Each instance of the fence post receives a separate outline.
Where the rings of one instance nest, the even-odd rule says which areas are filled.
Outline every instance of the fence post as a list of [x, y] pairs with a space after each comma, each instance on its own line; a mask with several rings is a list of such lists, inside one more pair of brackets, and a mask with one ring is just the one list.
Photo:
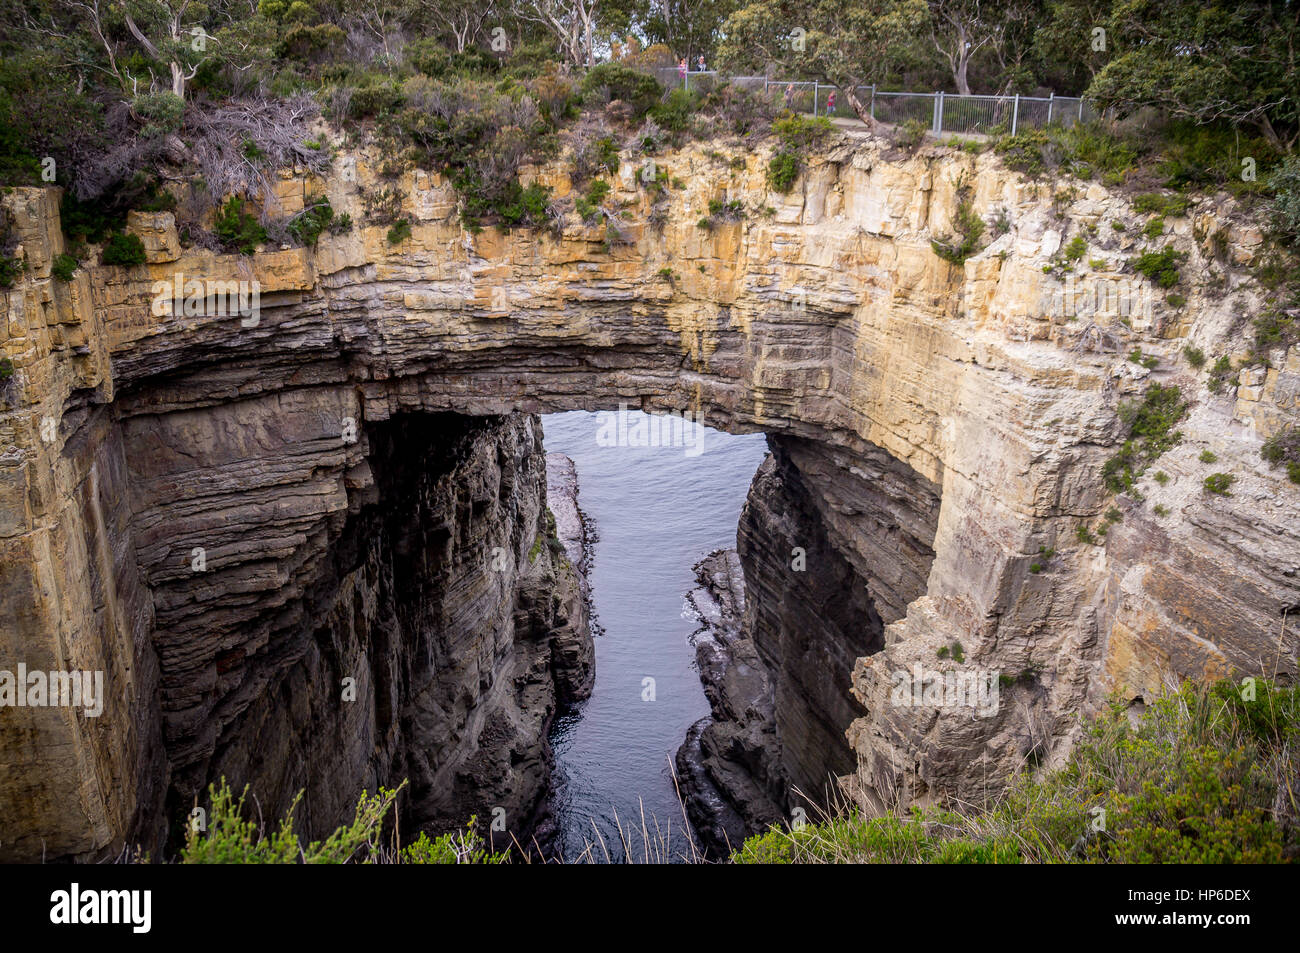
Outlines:
[[872, 83], [871, 90], [870, 115], [873, 120], [875, 119], [874, 110], [874, 102], [876, 90], [876, 85]]
[[1054, 99], [1054, 92], [1049, 94], [1049, 103], [1047, 112], [1046, 125], [1050, 125], [1052, 118]]
[[818, 114], [819, 88], [819, 81], [814, 81], [814, 94], [812, 99], [813, 115], [815, 118]]
[[1084, 100], [1082, 96], [1080, 96], [1079, 101], [1079, 105], [1078, 118], [1079, 122], [1083, 122], [1084, 104]]
[[941, 136], [942, 130], [944, 95], [943, 91], [938, 91], [935, 96], [934, 123], [934, 132], [936, 136]]
[[1016, 134], [1018, 119], [1018, 110], [1020, 95], [1016, 93], [1013, 108], [1013, 113], [1011, 125], [1011, 136], [1017, 135]]

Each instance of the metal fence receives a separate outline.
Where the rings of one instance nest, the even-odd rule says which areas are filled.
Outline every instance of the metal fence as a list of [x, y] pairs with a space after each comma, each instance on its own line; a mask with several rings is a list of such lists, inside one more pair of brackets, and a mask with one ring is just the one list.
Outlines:
[[[911, 120], [922, 122], [936, 135], [944, 133], [988, 133], [996, 128], [1015, 134], [1021, 128], [1054, 124], [1067, 126], [1096, 118], [1092, 105], [1080, 97], [1032, 97], [1017, 95], [964, 95], [941, 92], [925, 93], [883, 91], [871, 86], [855, 87], [856, 95], [867, 107], [872, 118], [896, 125]], [[841, 88], [813, 82], [786, 83], [767, 81], [764, 92], [770, 99], [781, 102], [796, 111], [824, 116], [853, 118], [857, 117]]]
[[[985, 134], [997, 129], [1015, 134], [1019, 129], [1052, 124], [1067, 126], [1097, 117], [1092, 105], [1079, 97], [1032, 97], [1016, 95], [963, 95], [940, 92], [920, 93], [877, 90], [874, 86], [855, 87], [856, 96], [867, 105], [872, 118], [895, 125], [911, 120], [923, 122], [932, 133]], [[857, 118], [842, 88], [815, 82], [770, 80], [760, 76], [726, 76], [713, 71], [684, 71], [677, 67], [661, 67], [651, 71], [666, 88], [683, 88], [706, 92], [725, 82], [762, 93], [768, 98], [797, 112], [840, 118]]]

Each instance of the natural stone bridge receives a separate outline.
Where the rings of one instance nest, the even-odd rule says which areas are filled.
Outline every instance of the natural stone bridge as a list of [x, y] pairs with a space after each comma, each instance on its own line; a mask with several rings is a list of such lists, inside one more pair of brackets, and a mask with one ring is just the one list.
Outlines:
[[[605, 228], [464, 232], [449, 184], [417, 172], [400, 182], [413, 235], [390, 246], [383, 224], [248, 258], [179, 250], [169, 213], [131, 217], [150, 254], [146, 266], [89, 268], [66, 284], [49, 278], [61, 241], [54, 191], [18, 190], [6, 197], [29, 269], [9, 293], [0, 344], [17, 371], [0, 390], [0, 664], [106, 670], [110, 698], [99, 720], [62, 709], [0, 709], [0, 857], [97, 857], [177, 831], [197, 792], [220, 774], [253, 785], [267, 814], [306, 786], [310, 823], [321, 829], [349, 810], [361, 788], [410, 777], [421, 816], [454, 819], [476, 789], [519, 787], [492, 758], [463, 755], [490, 735], [525, 737], [565, 688], [523, 675], [562, 656], [564, 618], [526, 561], [541, 515], [536, 426], [523, 417], [477, 423], [452, 417], [599, 409], [695, 410], [714, 428], [769, 433], [784, 493], [801, 497], [745, 570], [760, 593], [753, 637], [772, 672], [785, 774], [806, 789], [835, 769], [862, 804], [875, 808], [953, 794], [973, 800], [1023, 762], [1060, 763], [1080, 714], [1113, 690], [1148, 697], [1170, 678], [1249, 673], [1295, 677], [1297, 638], [1285, 615], [1300, 605], [1298, 493], [1258, 459], [1259, 440], [1296, 418], [1300, 354], [1278, 355], [1273, 372], [1225, 397], [1212, 398], [1177, 358], [1188, 337], [1217, 353], [1234, 317], [1255, 300], [1249, 282], [1226, 294], [1198, 284], [1183, 309], [1160, 305], [1147, 321], [1043, 313], [1053, 287], [1043, 268], [1071, 230], [1094, 225], [1093, 252], [1117, 271], [1134, 240], [1108, 223], [1135, 220], [1129, 205], [1094, 185], [1059, 214], [1045, 191], [982, 157], [937, 148], [912, 157], [861, 136], [814, 160], [789, 197], [766, 191], [763, 153], [731, 159], [693, 147], [655, 160], [684, 185], [653, 206], [625, 161], [612, 196], [626, 211], [613, 241]], [[1159, 461], [1173, 479], [1140, 502], [1108, 496], [1099, 473], [1121, 433], [1114, 408], [1155, 380], [1178, 383], [1195, 401], [1182, 444]], [[969, 665], [1015, 677], [996, 714], [891, 706], [892, 671], [946, 668], [937, 651], [956, 642]], [[1205, 201], [1173, 226], [1190, 274], [1237, 273], [1259, 238]], [[154, 314], [152, 285], [184, 277], [258, 281], [260, 317]], [[359, 222], [379, 157], [343, 153], [328, 180], [282, 177], [277, 200], [287, 214], [320, 193]], [[947, 235], [963, 178], [981, 216], [1005, 208], [1011, 228], [959, 268], [935, 256], [930, 239]], [[1209, 446], [1238, 478], [1231, 498], [1206, 498], [1195, 454]], [[1075, 531], [1114, 504], [1124, 512], [1100, 546], [1080, 545]], [[748, 219], [700, 228], [710, 197], [744, 201]], [[358, 672], [364, 706], [339, 706], [337, 680]], [[511, 573], [489, 573], [482, 553], [500, 543], [515, 555]], [[550, 655], [519, 656], [521, 618], [529, 639], [552, 639]], [[1162, 359], [1156, 372], [1124, 359], [1133, 346]], [[562, 198], [570, 184], [556, 168], [536, 171]], [[1214, 258], [1207, 235], [1228, 235], [1228, 259]], [[794, 546], [810, 554], [802, 577], [789, 564]]]

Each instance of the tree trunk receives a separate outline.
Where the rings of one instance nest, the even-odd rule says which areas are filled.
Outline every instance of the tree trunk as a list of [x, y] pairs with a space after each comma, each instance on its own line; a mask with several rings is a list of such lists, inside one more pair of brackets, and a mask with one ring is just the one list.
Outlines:
[[971, 95], [971, 90], [968, 81], [968, 70], [970, 58], [968, 54], [964, 52], [959, 59], [958, 66], [954, 76], [955, 81], [959, 94], [964, 95]]
[[843, 88], [844, 94], [855, 114], [873, 131], [878, 131], [883, 124], [871, 116], [871, 102], [865, 102], [856, 94], [856, 86], [850, 83]]

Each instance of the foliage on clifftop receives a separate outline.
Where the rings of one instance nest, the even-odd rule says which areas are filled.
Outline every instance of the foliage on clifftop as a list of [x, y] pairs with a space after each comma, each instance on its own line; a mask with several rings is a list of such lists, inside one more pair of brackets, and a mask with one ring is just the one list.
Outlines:
[[[1300, 861], [1300, 687], [1280, 688], [1264, 680], [1247, 679], [1240, 685], [1225, 680], [1208, 687], [1189, 683], [1155, 701], [1139, 715], [1118, 697], [1089, 723], [1063, 769], [1017, 777], [1002, 798], [981, 811], [966, 805], [867, 818], [850, 809], [794, 830], [777, 828], [750, 838], [731, 856], [732, 863], [1271, 863]], [[179, 859], [184, 863], [506, 863], [512, 852], [491, 850], [471, 819], [465, 829], [434, 837], [423, 834], [403, 847], [383, 827], [401, 789], [360, 797], [354, 818], [323, 840], [304, 844], [293, 831], [297, 800], [272, 831], [252, 822], [245, 792], [235, 797], [224, 780], [209, 789], [206, 831], [190, 830]], [[652, 851], [649, 860], [700, 858]]]
[[382, 832], [384, 823], [406, 781], [393, 790], [383, 789], [376, 795], [361, 794], [353, 821], [338, 828], [324, 840], [303, 843], [294, 830], [294, 814], [302, 796], [301, 791], [274, 830], [268, 831], [251, 820], [246, 790], [235, 796], [224, 779], [208, 788], [208, 815], [201, 831], [196, 823], [188, 828], [185, 846], [178, 860], [185, 864], [301, 864], [389, 863], [402, 864], [487, 864], [504, 862], [506, 855], [489, 850], [476, 830], [476, 819], [471, 817], [464, 831], [455, 831], [432, 838], [422, 832], [414, 842], [403, 847]]
[[1270, 863], [1300, 861], [1300, 688], [1283, 689], [1256, 679], [1252, 691], [1224, 680], [1209, 688], [1188, 685], [1155, 701], [1135, 722], [1125, 704], [1117, 700], [1091, 723], [1063, 769], [1039, 777], [1021, 776], [1000, 801], [986, 810], [921, 810], [869, 819], [852, 812], [795, 830], [776, 830], [748, 839], [732, 859], [739, 863]]

